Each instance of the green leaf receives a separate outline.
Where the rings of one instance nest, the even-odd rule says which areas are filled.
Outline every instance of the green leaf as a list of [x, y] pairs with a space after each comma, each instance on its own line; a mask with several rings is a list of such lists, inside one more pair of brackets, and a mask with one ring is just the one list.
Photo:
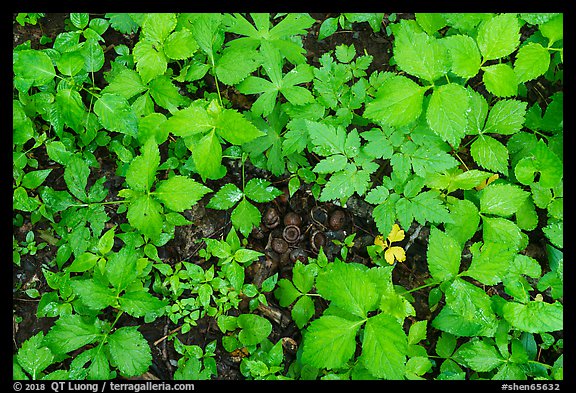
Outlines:
[[100, 257], [96, 255], [89, 252], [86, 252], [76, 257], [70, 265], [66, 270], [68, 272], [84, 272], [89, 270], [93, 268], [96, 264], [100, 258]]
[[366, 280], [366, 273], [357, 266], [348, 264], [335, 262], [324, 269], [318, 276], [316, 280], [316, 287], [318, 292], [326, 299], [336, 306], [348, 311], [357, 316], [365, 318], [368, 312], [374, 310], [377, 306], [379, 299], [376, 288], [371, 282]]
[[22, 177], [21, 184], [24, 187], [28, 189], [34, 189], [40, 186], [48, 176], [51, 173], [52, 169], [47, 169], [43, 170], [37, 170], [28, 172]]
[[166, 122], [163, 127], [176, 136], [186, 137], [194, 134], [203, 133], [212, 129], [215, 127], [214, 121], [209, 115], [205, 109], [199, 105], [194, 103], [187, 108], [174, 112], [173, 114]]
[[118, 368], [121, 375], [127, 377], [140, 375], [146, 372], [152, 363], [152, 357], [150, 348], [148, 343], [141, 333], [137, 330], [137, 326], [121, 327], [108, 337], [108, 344], [111, 358]]
[[344, 365], [354, 354], [356, 347], [355, 337], [363, 321], [353, 321], [334, 315], [324, 315], [311, 323], [304, 333], [304, 338], [302, 356], [302, 361], [306, 364], [319, 368], [335, 369]]
[[41, 86], [46, 84], [53, 80], [56, 74], [52, 61], [48, 55], [42, 51], [29, 49], [31, 50], [22, 50], [14, 53], [14, 58], [13, 69], [15, 76], [31, 81], [32, 86]]
[[92, 318], [85, 318], [77, 314], [62, 315], [55, 323], [45, 337], [44, 343], [55, 355], [65, 354], [97, 341], [101, 337], [102, 333], [96, 319]]
[[427, 34], [432, 35], [442, 28], [446, 26], [447, 22], [443, 15], [439, 13], [415, 13], [415, 18], [418, 23]]
[[152, 43], [145, 40], [140, 40], [134, 45], [133, 52], [134, 59], [136, 63], [136, 69], [142, 79], [142, 82], [146, 84], [156, 77], [165, 73], [167, 69], [167, 60], [163, 52]]
[[363, 169], [358, 169], [354, 164], [347, 164], [345, 169], [331, 176], [329, 180], [322, 190], [319, 200], [322, 201], [326, 201], [340, 199], [346, 200], [356, 192], [360, 196], [366, 192], [370, 179], [370, 172]]
[[480, 192], [480, 212], [486, 214], [492, 214], [504, 217], [508, 217], [515, 213], [529, 196], [528, 192], [523, 190], [518, 186], [511, 184], [490, 184]]
[[496, 133], [506, 135], [510, 135], [520, 131], [524, 123], [526, 112], [527, 103], [516, 100], [500, 100], [491, 108], [485, 125], [484, 132]]
[[182, 106], [188, 101], [179, 92], [179, 90], [173, 83], [169, 77], [164, 74], [153, 79], [149, 84], [149, 92], [153, 98], [157, 105], [172, 112], [176, 111], [178, 107]]
[[462, 250], [460, 244], [451, 236], [432, 226], [430, 234], [427, 252], [427, 262], [430, 273], [436, 280], [445, 281], [452, 279], [458, 274], [460, 266], [461, 254]]
[[520, 25], [515, 13], [505, 13], [494, 17], [480, 24], [478, 31], [477, 41], [479, 49], [482, 54], [484, 61], [498, 59], [511, 54], [516, 49], [520, 42]]
[[252, 229], [260, 224], [261, 214], [259, 210], [246, 199], [244, 198], [239, 202], [237, 206], [234, 210], [231, 215], [231, 219], [234, 226], [236, 228], [246, 237], [249, 235]]
[[550, 54], [547, 49], [538, 43], [531, 42], [521, 47], [518, 51], [514, 65], [514, 71], [516, 74], [518, 82], [521, 83], [534, 79], [547, 72], [550, 65]]
[[272, 325], [266, 318], [253, 314], [242, 314], [238, 316], [237, 321], [238, 327], [242, 329], [238, 335], [240, 342], [246, 346], [258, 344], [268, 337], [272, 330]]
[[315, 314], [315, 306], [313, 300], [308, 296], [302, 296], [296, 302], [292, 308], [291, 315], [298, 328], [302, 329]]
[[450, 333], [442, 332], [441, 336], [438, 338], [435, 349], [439, 357], [445, 358], [449, 358], [453, 353], [456, 347], [457, 343], [456, 337]]
[[513, 222], [507, 219], [500, 217], [488, 217], [484, 216], [482, 220], [483, 234], [484, 241], [504, 243], [517, 250], [520, 248], [523, 237], [520, 228]]
[[[428, 222], [435, 223], [443, 223], [450, 222], [451, 220], [449, 212], [440, 197], [440, 193], [435, 190], [430, 190], [418, 194], [418, 195], [410, 200], [410, 211], [416, 221], [423, 225], [424, 225]], [[405, 228], [409, 227], [410, 223], [403, 225]]]
[[450, 215], [453, 222], [445, 224], [445, 234], [457, 241], [462, 248], [466, 242], [472, 238], [477, 231], [480, 221], [480, 216], [478, 213], [478, 209], [474, 203], [465, 199], [455, 199], [449, 203]]
[[77, 74], [84, 69], [84, 57], [80, 51], [73, 51], [71, 52], [65, 52], [57, 59], [56, 64], [60, 72], [65, 75], [69, 76], [73, 76]]
[[412, 345], [417, 344], [422, 340], [426, 339], [427, 335], [427, 324], [428, 320], [420, 320], [422, 321], [417, 321], [413, 323], [410, 327], [408, 335], [408, 344]]
[[540, 173], [538, 184], [543, 187], [550, 188], [554, 187], [562, 180], [563, 174], [563, 166], [562, 162], [549, 148], [543, 140], [540, 140], [528, 154], [527, 156], [519, 160], [514, 169], [515, 175], [518, 181], [523, 184], [528, 185], [534, 184], [536, 174]]
[[264, 179], [258, 178], [254, 178], [247, 182], [244, 189], [244, 193], [247, 197], [256, 202], [261, 203], [269, 202], [277, 197], [282, 194], [282, 191], [271, 185], [270, 181]]
[[564, 236], [563, 229], [563, 221], [559, 220], [560, 221], [552, 221], [547, 224], [543, 229], [543, 231], [546, 236], [556, 247], [563, 248], [563, 240]]
[[458, 146], [461, 139], [465, 136], [468, 122], [467, 113], [469, 106], [469, 98], [467, 90], [460, 85], [453, 83], [441, 86], [434, 90], [427, 110], [426, 117], [429, 127], [453, 146]]
[[218, 135], [222, 137], [232, 144], [240, 145], [253, 140], [265, 134], [255, 126], [240, 113], [233, 109], [224, 109], [217, 118], [216, 123]]
[[123, 69], [114, 75], [113, 79], [109, 83], [102, 91], [102, 94], [108, 94], [119, 95], [128, 100], [137, 95], [143, 92], [147, 89], [146, 85], [142, 83], [142, 80], [140, 76], [136, 71], [129, 69]]
[[346, 130], [341, 127], [336, 127], [327, 124], [305, 120], [304, 122], [311, 140], [314, 145], [313, 150], [317, 153], [326, 157], [335, 154], [345, 154]]
[[505, 361], [497, 350], [498, 349], [482, 340], [478, 340], [462, 344], [453, 355], [453, 359], [459, 363], [477, 372], [486, 372], [490, 371], [504, 363]]
[[464, 78], [472, 78], [479, 73], [481, 62], [481, 56], [475, 41], [472, 37], [464, 35], [452, 35], [441, 40], [440, 42], [446, 46], [450, 55], [452, 63], [451, 66], [452, 72], [457, 75]]
[[417, 119], [422, 111], [422, 106], [424, 95], [426, 88], [421, 86], [404, 76], [397, 75], [387, 78], [381, 85], [374, 100], [367, 103], [363, 116], [369, 119], [394, 127], [406, 125]]
[[446, 48], [435, 38], [421, 31], [415, 21], [402, 20], [397, 24], [393, 25], [394, 43], [394, 58], [399, 68], [410, 74], [426, 80], [432, 82], [446, 74], [449, 69], [449, 60]]
[[498, 172], [507, 175], [508, 173], [508, 165], [509, 153], [507, 148], [499, 141], [487, 135], [480, 135], [472, 144], [470, 148], [470, 152], [475, 162], [482, 167], [488, 170]]
[[485, 241], [482, 247], [477, 243], [471, 249], [473, 257], [471, 264], [465, 274], [486, 285], [495, 285], [501, 282], [508, 272], [509, 261], [513, 259], [515, 252], [508, 244], [491, 242]]
[[294, 284], [287, 279], [282, 279], [278, 281], [278, 288], [274, 291], [275, 297], [279, 300], [279, 304], [283, 307], [286, 307], [293, 303], [298, 297], [303, 294], [294, 286]]
[[261, 63], [261, 58], [259, 52], [251, 48], [235, 47], [229, 47], [223, 50], [222, 55], [217, 61], [215, 69], [218, 79], [223, 83], [227, 85], [234, 85], [238, 84], [258, 68]]
[[210, 200], [206, 207], [213, 209], [224, 210], [229, 209], [242, 199], [243, 193], [235, 184], [231, 183], [227, 183], [216, 192]]
[[132, 226], [139, 230], [145, 235], [154, 240], [158, 239], [161, 233], [163, 224], [162, 211], [162, 207], [156, 200], [149, 196], [145, 195], [142, 195], [130, 201], [128, 208], [127, 219]]
[[549, 40], [548, 46], [550, 47], [556, 42], [563, 39], [563, 14], [559, 14], [553, 18], [539, 25], [539, 29], [542, 35]]
[[408, 350], [407, 338], [400, 323], [392, 316], [382, 313], [368, 319], [366, 323], [362, 344], [362, 352], [359, 359], [364, 365], [375, 377], [394, 380], [403, 379], [405, 371], [406, 354]]
[[171, 59], [180, 60], [188, 59], [195, 53], [198, 48], [198, 44], [196, 42], [192, 33], [187, 28], [172, 32], [164, 42], [163, 48], [166, 56]]
[[148, 139], [141, 149], [141, 155], [134, 158], [127, 170], [126, 175], [126, 182], [131, 189], [142, 192], [148, 192], [151, 188], [155, 180], [157, 170], [160, 160], [160, 155], [158, 147], [154, 139]]
[[320, 26], [320, 27], [318, 35], [318, 40], [322, 40], [330, 36], [336, 32], [338, 28], [338, 18], [334, 17], [330, 17], [330, 18], [325, 19]]
[[86, 113], [86, 109], [83, 103], [82, 98], [77, 91], [69, 89], [62, 89], [57, 92], [55, 97], [56, 105], [62, 120], [71, 128], [78, 133], [84, 133], [84, 122]]
[[78, 155], [73, 155], [65, 166], [64, 173], [64, 179], [71, 194], [83, 201], [87, 198], [85, 190], [90, 173], [90, 169], [87, 163]]
[[39, 332], [22, 343], [22, 344], [16, 356], [19, 365], [30, 375], [33, 380], [39, 379], [40, 373], [46, 369], [54, 360], [54, 356], [48, 347], [43, 346], [44, 332]]
[[482, 67], [483, 72], [483, 81], [488, 91], [498, 97], [505, 97], [516, 96], [518, 92], [518, 79], [511, 66], [504, 63], [502, 64], [498, 64]]
[[149, 293], [141, 290], [135, 291], [127, 292], [118, 299], [120, 305], [120, 309], [134, 317], [142, 317], [149, 313], [159, 312], [162, 308], [166, 306], [166, 302], [161, 300]]
[[387, 200], [374, 208], [372, 214], [378, 229], [379, 233], [384, 234], [389, 234], [396, 220], [396, 216], [395, 201], [391, 200]]
[[174, 176], [166, 180], [159, 182], [154, 194], [169, 209], [179, 212], [189, 209], [195, 204], [207, 193], [212, 191], [211, 189], [187, 177], [179, 175], [174, 175]]
[[174, 13], [148, 13], [143, 15], [145, 17], [141, 27], [142, 36], [147, 40], [160, 44], [166, 40], [170, 33], [177, 26], [177, 15]]
[[138, 275], [137, 264], [138, 255], [128, 248], [124, 247], [118, 252], [109, 257], [106, 267], [106, 276], [111, 285], [119, 292], [125, 289], [130, 285], [131, 285]]
[[114, 131], [136, 137], [138, 132], [138, 124], [136, 116], [133, 112], [127, 100], [120, 95], [107, 93], [109, 94], [104, 94], [94, 103], [94, 111], [103, 127], [111, 131]]
[[563, 330], [563, 306], [560, 302], [548, 303], [541, 301], [531, 301], [525, 304], [510, 302], [506, 303], [503, 307], [503, 315], [513, 328], [530, 333], [542, 333]]
[[222, 148], [215, 131], [211, 131], [204, 136], [196, 143], [192, 147], [188, 146], [191, 151], [192, 149], [192, 156], [198, 172], [202, 177], [213, 179], [214, 178], [219, 178], [222, 158]]
[[96, 310], [101, 310], [109, 306], [115, 305], [116, 295], [112, 289], [97, 282], [91, 279], [86, 279], [82, 280], [75, 280], [70, 283], [74, 292], [83, 303], [91, 309]]

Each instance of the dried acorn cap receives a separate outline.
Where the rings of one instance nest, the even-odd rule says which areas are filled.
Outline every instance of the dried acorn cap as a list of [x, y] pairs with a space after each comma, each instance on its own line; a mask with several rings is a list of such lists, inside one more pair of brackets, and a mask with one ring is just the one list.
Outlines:
[[346, 219], [346, 214], [341, 210], [335, 210], [330, 216], [328, 222], [329, 227], [334, 230], [340, 230], [344, 226]]
[[295, 243], [299, 240], [300, 236], [300, 229], [295, 225], [287, 225], [284, 229], [282, 235], [284, 240], [289, 243], [291, 244]]
[[325, 234], [322, 232], [317, 230], [310, 233], [310, 245], [313, 251], [317, 253], [318, 252], [319, 252], [321, 248], [325, 246], [327, 242], [327, 238]]
[[327, 224], [328, 218], [328, 214], [326, 210], [322, 207], [318, 206], [314, 206], [311, 210], [310, 212], [311, 218], [313, 222], [318, 223], [324, 226]]
[[275, 228], [276, 227], [280, 224], [280, 217], [278, 212], [275, 208], [271, 207], [266, 210], [266, 211], [263, 217], [263, 223], [266, 228], [271, 229]]
[[303, 263], [307, 261], [308, 256], [306, 252], [306, 251], [299, 247], [297, 247], [290, 251], [290, 259], [294, 264], [297, 260]]
[[283, 254], [287, 252], [289, 248], [288, 242], [283, 239], [279, 238], [273, 238], [271, 241], [271, 246], [274, 251], [279, 254]]
[[294, 212], [289, 212], [284, 216], [284, 220], [283, 221], [285, 226], [291, 225], [300, 226], [302, 222], [302, 219], [300, 215]]

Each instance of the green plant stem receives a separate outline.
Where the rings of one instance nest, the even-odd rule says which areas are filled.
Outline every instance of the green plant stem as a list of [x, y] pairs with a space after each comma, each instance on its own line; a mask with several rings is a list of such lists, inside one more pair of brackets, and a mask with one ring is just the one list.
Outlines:
[[406, 291], [406, 293], [411, 293], [428, 287], [437, 285], [441, 283], [442, 282], [435, 282], [437, 281], [430, 283], [411, 289]]
[[90, 203], [78, 204], [70, 205], [70, 207], [88, 207], [96, 205], [101, 205], [120, 204], [125, 203], [128, 201], [126, 200], [119, 200], [117, 201], [98, 202]]

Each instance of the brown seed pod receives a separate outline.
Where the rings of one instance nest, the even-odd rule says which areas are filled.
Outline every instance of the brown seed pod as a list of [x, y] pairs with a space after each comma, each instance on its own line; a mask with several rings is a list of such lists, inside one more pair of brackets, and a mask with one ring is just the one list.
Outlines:
[[323, 226], [327, 224], [328, 219], [328, 215], [327, 211], [323, 208], [319, 206], [315, 206], [311, 209], [310, 213], [312, 221]]
[[281, 238], [273, 238], [271, 241], [271, 246], [274, 251], [279, 254], [283, 254], [287, 252], [289, 247], [288, 242]]
[[289, 212], [284, 216], [284, 220], [283, 221], [285, 226], [291, 225], [300, 226], [302, 222], [302, 220], [301, 216], [294, 212]]
[[336, 210], [330, 215], [328, 223], [330, 228], [334, 230], [339, 230], [343, 227], [346, 220], [346, 214], [341, 210]]
[[310, 245], [313, 251], [317, 253], [318, 252], [319, 252], [322, 247], [326, 245], [327, 240], [326, 235], [322, 232], [317, 230], [310, 233]]
[[303, 263], [307, 261], [308, 256], [306, 252], [306, 251], [301, 248], [297, 247], [299, 248], [294, 248], [290, 253], [290, 259], [294, 264], [297, 260]]
[[299, 240], [300, 236], [300, 229], [295, 225], [287, 225], [284, 229], [282, 235], [283, 239], [287, 242], [291, 244], [295, 243]]
[[263, 217], [263, 223], [266, 228], [271, 229], [275, 228], [276, 227], [280, 224], [280, 217], [277, 210], [275, 208], [271, 207], [266, 210], [266, 211]]

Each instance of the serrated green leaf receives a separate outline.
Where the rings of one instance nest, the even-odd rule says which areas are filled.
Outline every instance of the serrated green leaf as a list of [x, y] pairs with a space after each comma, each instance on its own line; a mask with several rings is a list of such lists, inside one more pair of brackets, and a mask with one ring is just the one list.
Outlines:
[[187, 28], [172, 32], [164, 42], [163, 49], [166, 56], [171, 59], [182, 60], [192, 57], [198, 48], [198, 46], [191, 32]]
[[476, 205], [472, 202], [468, 200], [456, 199], [449, 204], [450, 214], [453, 222], [445, 224], [445, 233], [457, 241], [462, 248], [467, 240], [472, 238], [478, 229], [480, 218]]
[[261, 58], [259, 52], [251, 48], [235, 47], [228, 47], [222, 52], [222, 56], [218, 60], [215, 67], [216, 75], [222, 83], [229, 85], [234, 85], [238, 84], [258, 68], [261, 63]]
[[217, 191], [214, 195], [210, 200], [207, 206], [209, 208], [221, 210], [226, 210], [234, 206], [237, 202], [241, 200], [244, 194], [235, 184], [231, 183], [227, 183]]
[[115, 131], [135, 137], [137, 136], [138, 130], [137, 132], [138, 124], [137, 119], [128, 102], [122, 95], [108, 93], [103, 95], [94, 103], [94, 111], [103, 127], [111, 131]]
[[359, 195], [363, 195], [367, 190], [370, 179], [370, 172], [363, 169], [358, 169], [354, 164], [348, 164], [344, 170], [332, 175], [322, 190], [319, 200], [324, 201], [340, 199], [347, 199], [352, 196], [355, 192]]
[[169, 77], [164, 74], [153, 79], [149, 84], [149, 92], [157, 105], [170, 111], [173, 112], [186, 103], [187, 99], [179, 93], [179, 89], [175, 86]]
[[84, 57], [80, 51], [64, 52], [56, 61], [56, 65], [61, 73], [68, 76], [73, 76], [77, 74], [84, 69]]
[[441, 77], [447, 73], [449, 69], [449, 58], [446, 48], [435, 38], [421, 31], [415, 21], [402, 20], [392, 27], [394, 36], [394, 58], [399, 68], [408, 73], [431, 82]]
[[258, 178], [254, 178], [246, 183], [244, 190], [244, 194], [249, 198], [254, 201], [259, 203], [270, 202], [278, 196], [282, 194], [282, 191], [271, 185], [270, 181], [264, 179]]
[[101, 310], [109, 306], [114, 306], [116, 299], [116, 295], [112, 289], [106, 286], [104, 286], [90, 279], [86, 279], [84, 280], [79, 280], [71, 281], [71, 286], [74, 292], [83, 303], [91, 309], [96, 310]]
[[96, 255], [89, 252], [81, 254], [74, 259], [70, 265], [66, 269], [67, 272], [84, 272], [89, 270], [93, 268], [96, 264], [100, 257]]
[[330, 36], [336, 32], [338, 28], [338, 18], [334, 17], [330, 17], [330, 18], [325, 19], [320, 26], [320, 27], [318, 35], [318, 40], [322, 40]]
[[427, 335], [427, 326], [428, 320], [420, 320], [422, 321], [417, 321], [413, 323], [410, 327], [408, 335], [408, 344], [412, 345], [417, 344], [422, 340], [426, 339]]
[[248, 236], [254, 227], [260, 225], [261, 215], [260, 211], [245, 198], [238, 203], [238, 204], [231, 214], [231, 219], [234, 226], [236, 228], [246, 237]]
[[507, 175], [508, 173], [508, 162], [509, 156], [508, 149], [499, 141], [487, 135], [480, 135], [472, 144], [470, 148], [470, 152], [474, 160], [480, 166], [488, 170], [498, 172]]
[[520, 131], [524, 123], [527, 103], [516, 100], [500, 100], [491, 108], [485, 125], [484, 132], [496, 133], [506, 135], [510, 135]]
[[143, 92], [147, 89], [146, 85], [142, 83], [142, 80], [140, 76], [136, 71], [129, 69], [123, 69], [115, 74], [113, 79], [109, 83], [102, 91], [102, 94], [113, 94], [122, 96], [127, 100]]
[[396, 215], [395, 202], [397, 201], [391, 200], [387, 200], [374, 208], [372, 214], [380, 234], [390, 233], [390, 232], [396, 220]]
[[560, 220], [556, 221], [556, 220], [548, 223], [543, 229], [543, 231], [546, 236], [556, 247], [563, 248], [563, 221]]
[[56, 107], [59, 112], [60, 117], [70, 128], [79, 133], [84, 133], [84, 121], [86, 114], [86, 110], [79, 92], [69, 89], [62, 89], [57, 92], [55, 97]]
[[85, 318], [77, 314], [71, 314], [60, 316], [45, 337], [43, 343], [55, 354], [65, 354], [72, 351], [94, 342], [103, 334], [97, 324], [97, 320], [93, 318]]
[[315, 314], [315, 306], [313, 300], [308, 296], [301, 296], [296, 302], [292, 308], [291, 315], [298, 328], [302, 329]]
[[451, 334], [446, 332], [442, 332], [441, 336], [439, 337], [437, 341], [435, 350], [438, 355], [443, 358], [448, 358], [452, 355], [457, 344], [457, 341], [455, 336]]
[[504, 217], [508, 217], [515, 213], [522, 204], [528, 197], [529, 193], [517, 186], [512, 184], [490, 184], [481, 191], [480, 196], [480, 211], [481, 213], [498, 215]]
[[509, 245], [509, 246], [518, 250], [522, 242], [523, 237], [520, 228], [513, 222], [507, 219], [500, 217], [488, 217], [484, 216], [482, 220], [483, 234], [484, 241], [503, 243]]
[[505, 63], [498, 64], [482, 67], [483, 73], [483, 81], [487, 90], [491, 93], [498, 97], [507, 97], [516, 96], [518, 92], [518, 80], [516, 75], [511, 66]]
[[293, 283], [286, 279], [280, 279], [278, 282], [278, 286], [274, 293], [276, 297], [279, 301], [279, 303], [282, 307], [286, 307], [293, 303], [298, 297], [303, 294], [295, 287]]
[[408, 349], [407, 338], [400, 323], [392, 316], [382, 313], [368, 319], [366, 323], [362, 344], [362, 352], [359, 358], [367, 369], [376, 377], [381, 378], [395, 380], [403, 379], [405, 371], [406, 354]]
[[268, 337], [272, 330], [272, 325], [266, 318], [253, 314], [242, 314], [238, 316], [237, 321], [238, 327], [242, 329], [238, 335], [240, 342], [245, 345], [255, 345], [261, 342]]
[[15, 358], [17, 359], [19, 365], [27, 372], [28, 372], [33, 380], [39, 379], [40, 373], [46, 369], [54, 361], [54, 356], [48, 347], [43, 346], [44, 332], [39, 332], [22, 343]]
[[419, 85], [406, 77], [398, 75], [387, 78], [382, 84], [374, 100], [367, 103], [363, 116], [369, 119], [383, 123], [393, 127], [406, 125], [413, 121], [419, 116], [422, 111], [422, 106], [424, 95], [426, 88]]
[[348, 162], [348, 160], [346, 156], [339, 154], [338, 154], [322, 159], [317, 163], [313, 169], [314, 172], [324, 174], [337, 172], [343, 170]]
[[446, 26], [446, 20], [442, 14], [438, 13], [415, 13], [415, 18], [418, 23], [427, 34], [432, 35], [442, 28]]
[[211, 189], [187, 177], [179, 175], [175, 175], [169, 179], [159, 182], [154, 194], [165, 206], [172, 210], [179, 212], [189, 209], [201, 199], [206, 194], [212, 191]]
[[108, 337], [108, 344], [110, 352], [110, 356], [118, 368], [121, 375], [127, 377], [140, 375], [146, 372], [152, 363], [152, 357], [150, 347], [147, 341], [137, 329], [137, 325], [132, 327], [122, 327], [118, 329]]
[[144, 20], [141, 26], [141, 33], [144, 39], [160, 44], [161, 44], [166, 40], [170, 33], [177, 26], [177, 15], [174, 13], [146, 13]]
[[540, 176], [537, 183], [541, 186], [547, 188], [551, 188], [555, 186], [562, 180], [563, 174], [563, 166], [561, 161], [548, 147], [544, 141], [540, 140], [527, 155], [527, 156], [519, 160], [514, 169], [515, 176], [519, 182], [526, 185], [534, 185], [535, 175], [539, 172]]
[[22, 186], [28, 189], [34, 189], [40, 186], [48, 176], [51, 173], [52, 169], [46, 169], [44, 170], [36, 170], [25, 173], [21, 181]]
[[450, 280], [458, 274], [460, 266], [461, 254], [462, 250], [460, 244], [451, 236], [434, 227], [431, 229], [427, 252], [427, 262], [430, 273], [436, 280], [443, 281]]
[[13, 70], [15, 75], [32, 82], [32, 86], [41, 86], [46, 84], [53, 80], [56, 74], [51, 58], [45, 52], [38, 50], [33, 50], [32, 49], [15, 52]]
[[345, 154], [346, 132], [342, 127], [334, 127], [334, 126], [318, 122], [308, 120], [304, 120], [304, 125], [308, 132], [310, 139], [314, 145], [313, 150], [317, 153], [326, 157], [335, 154]]
[[136, 69], [142, 79], [142, 82], [146, 84], [156, 77], [165, 73], [167, 69], [167, 60], [163, 52], [152, 43], [145, 40], [141, 40], [134, 45], [133, 52], [134, 59], [136, 63]]
[[[418, 194], [418, 195], [410, 200], [410, 209], [414, 219], [422, 225], [424, 225], [428, 222], [435, 223], [443, 223], [450, 222], [451, 220], [448, 210], [440, 198], [440, 193], [435, 190], [430, 190]], [[409, 227], [409, 223], [408, 225], [404, 225], [404, 227]]]
[[534, 79], [544, 74], [548, 70], [550, 63], [550, 54], [547, 49], [538, 43], [531, 42], [521, 47], [516, 55], [516, 59], [514, 63], [514, 71], [516, 74], [518, 82], [521, 83]]
[[145, 195], [142, 195], [130, 201], [128, 208], [127, 219], [131, 225], [140, 231], [151, 239], [157, 240], [161, 234], [163, 222], [162, 213], [162, 207], [156, 200], [149, 196]]
[[503, 307], [503, 316], [509, 322], [511, 326], [519, 330], [531, 333], [541, 333], [557, 331], [563, 329], [563, 306], [560, 302], [548, 303], [541, 301], [531, 301], [525, 304], [510, 302], [506, 303]]
[[543, 36], [549, 39], [548, 47], [550, 47], [556, 42], [563, 39], [563, 14], [560, 14], [541, 24], [540, 23], [539, 29]]
[[334, 315], [325, 315], [313, 321], [304, 333], [304, 339], [302, 357], [302, 361], [314, 367], [331, 369], [335, 369], [344, 365], [354, 354], [356, 347], [355, 337], [363, 321], [353, 321]]
[[337, 307], [347, 310], [353, 314], [362, 318], [366, 317], [368, 312], [374, 310], [377, 306], [379, 299], [377, 295], [376, 287], [370, 281], [366, 281], [366, 273], [356, 266], [342, 263], [334, 263], [318, 274], [316, 281], [316, 287], [319, 293]]
[[200, 175], [205, 178], [215, 179], [221, 177], [222, 148], [215, 130], [213, 130], [205, 135], [199, 140], [191, 146], [189, 144], [188, 148], [192, 151], [192, 157], [197, 170]]
[[154, 139], [148, 139], [141, 149], [141, 154], [133, 159], [126, 173], [126, 182], [131, 189], [142, 192], [148, 192], [151, 188], [155, 180], [157, 170], [160, 160], [160, 155], [158, 147]]
[[138, 255], [129, 249], [127, 248], [122, 248], [119, 252], [115, 253], [111, 256], [109, 258], [106, 265], [106, 276], [111, 285], [118, 291], [121, 291], [127, 288], [135, 280], [138, 275], [137, 264]]
[[121, 296], [118, 300], [121, 310], [134, 317], [142, 317], [149, 313], [154, 313], [159, 311], [166, 306], [166, 302], [161, 300], [147, 292], [139, 290], [140, 291], [133, 291], [127, 292]]
[[232, 144], [240, 145], [253, 140], [258, 137], [266, 135], [256, 127], [241, 114], [237, 111], [232, 109], [226, 109], [221, 112], [216, 121], [217, 131], [218, 135], [222, 137]]
[[467, 115], [467, 111], [469, 107], [469, 98], [467, 90], [459, 84], [451, 83], [435, 89], [430, 100], [426, 115], [427, 122], [432, 130], [442, 137], [442, 139], [454, 146], [458, 146], [462, 138], [465, 135], [468, 121]]
[[90, 169], [87, 163], [78, 155], [73, 155], [68, 161], [64, 170], [64, 179], [71, 194], [83, 201], [87, 198], [85, 189], [87, 185], [88, 178], [90, 174]]
[[468, 342], [460, 346], [453, 356], [454, 360], [467, 367], [475, 371], [482, 372], [486, 372], [490, 371], [504, 363], [505, 361], [497, 350], [497, 348], [485, 342], [486, 341], [478, 341]]
[[478, 29], [477, 43], [484, 60], [492, 60], [501, 58], [510, 54], [516, 49], [520, 42], [520, 25], [515, 13], [503, 13], [481, 23]]
[[509, 261], [513, 259], [515, 252], [508, 244], [491, 242], [485, 241], [482, 247], [475, 247], [471, 248], [473, 256], [471, 264], [465, 274], [487, 285], [495, 285], [501, 282], [508, 272]]
[[452, 62], [451, 67], [452, 72], [457, 75], [464, 78], [472, 78], [479, 73], [481, 62], [481, 56], [476, 43], [473, 38], [465, 35], [453, 35], [440, 40], [447, 48]]

